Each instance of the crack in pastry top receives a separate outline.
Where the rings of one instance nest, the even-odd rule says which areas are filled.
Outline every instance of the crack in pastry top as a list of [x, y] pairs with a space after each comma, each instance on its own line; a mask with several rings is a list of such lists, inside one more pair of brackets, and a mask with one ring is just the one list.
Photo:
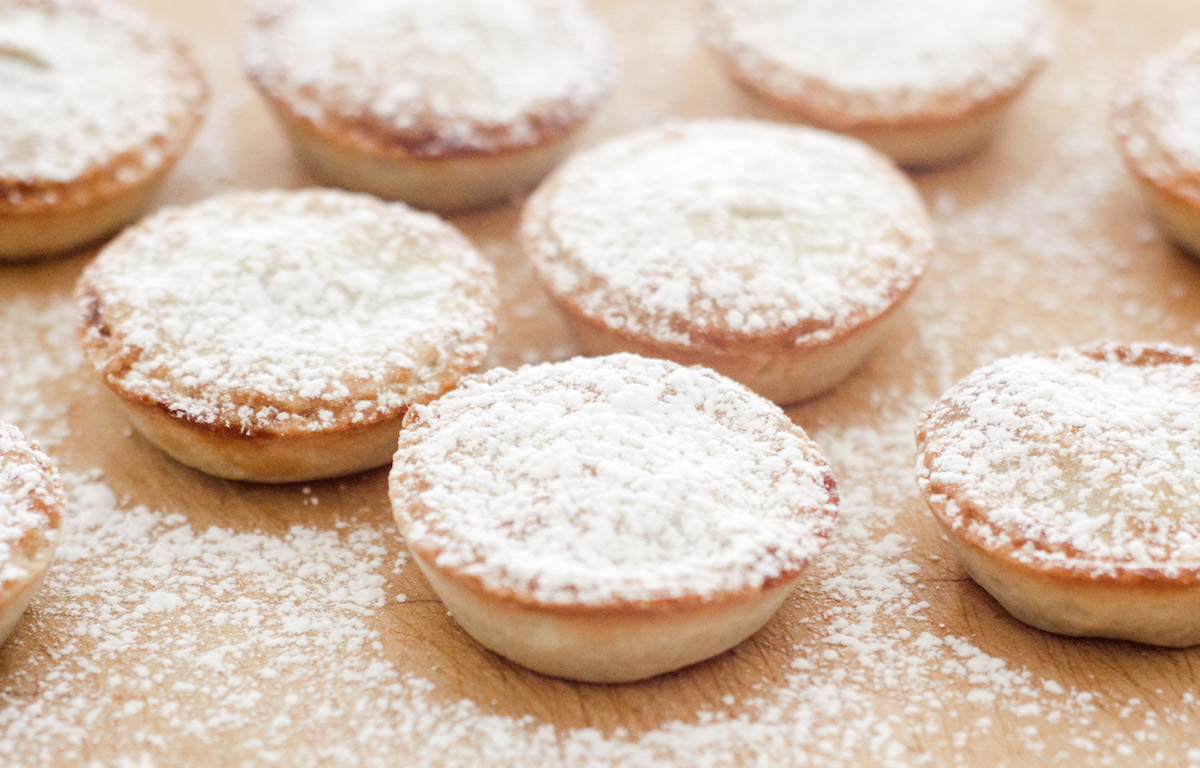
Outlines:
[[1183, 192], [1200, 201], [1200, 101], [1195, 97], [1200, 91], [1200, 35], [1192, 35], [1165, 52], [1149, 59], [1129, 82], [1119, 89], [1115, 98], [1113, 127], [1122, 143], [1127, 156], [1137, 164], [1142, 174], [1161, 183], [1181, 185]]
[[1065, 350], [1053, 355], [1032, 354], [1006, 358], [972, 372], [928, 411], [918, 434], [923, 459], [918, 466], [918, 483], [944, 503], [947, 521], [990, 549], [1008, 551], [1021, 562], [1109, 576], [1158, 569], [1170, 576], [1200, 571], [1200, 364], [1192, 351], [1162, 345], [1125, 347], [1109, 344], [1079, 351]]
[[355, 131], [375, 129], [389, 135], [387, 148], [432, 155], [463, 151], [488, 151], [537, 144], [544, 132], [559, 133], [581, 122], [610, 87], [614, 69], [607, 33], [577, 0], [352, 0], [266, 0], [243, 41], [243, 60], [252, 77], [271, 95], [314, 123], [339, 123]]
[[805, 566], [832, 533], [838, 495], [828, 465], [815, 444], [777, 407], [711, 370], [623, 354], [490, 372], [467, 378], [458, 390], [409, 412], [395, 459], [391, 489], [402, 531], [411, 548], [496, 592], [551, 605], [605, 605], [674, 598], [714, 599], [724, 594], [767, 586]]
[[706, 7], [706, 33], [715, 46], [732, 57], [736, 66], [778, 99], [816, 99], [824, 109], [851, 119], [867, 119], [921, 112], [954, 113], [1017, 87], [1047, 60], [1052, 46], [1042, 4], [1036, 0], [757, 0], [710, 0]]
[[41, 450], [31, 445], [15, 426], [0, 422], [0, 596], [12, 582], [24, 580], [28, 575], [27, 547], [38, 542], [57, 540], [59, 523], [57, 510], [62, 504], [61, 491], [49, 460]]
[[662, 342], [688, 344], [714, 334], [738, 337], [778, 334], [797, 344], [827, 338], [887, 311], [922, 276], [933, 245], [924, 205], [913, 186], [886, 158], [857, 141], [812, 129], [739, 120], [715, 120], [673, 124], [610, 141], [567, 161], [529, 202], [523, 237], [538, 272], [556, 294], [612, 328], [648, 335]]
[[125, 395], [165, 404], [173, 413], [199, 423], [230, 425], [246, 432], [319, 430], [334, 423], [367, 424], [402, 413], [409, 404], [434, 398], [480, 364], [493, 334], [496, 294], [493, 270], [460, 233], [434, 216], [364, 196], [329, 190], [229, 194], [188, 207], [165, 209], [111, 243], [85, 272], [79, 288], [86, 349], [97, 368]]
[[[97, 0], [0, 0], [0, 184], [71, 182], [98, 167], [119, 160], [128, 166], [119, 172], [132, 176], [159, 165], [175, 123], [204, 99], [204, 87], [175, 41], [144, 17], [120, 5]], [[15, 188], [5, 193], [15, 198], [21, 191]]]

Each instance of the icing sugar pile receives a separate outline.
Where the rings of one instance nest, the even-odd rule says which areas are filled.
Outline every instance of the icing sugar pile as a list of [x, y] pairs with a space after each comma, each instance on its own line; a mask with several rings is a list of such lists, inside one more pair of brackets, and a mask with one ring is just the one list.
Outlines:
[[522, 236], [539, 273], [557, 295], [608, 326], [668, 342], [696, 343], [707, 333], [761, 334], [784, 333], [798, 343], [828, 337], [887, 311], [922, 275], [933, 245], [923, 204], [912, 185], [885, 160], [857, 143], [810, 129], [751, 121], [717, 120], [675, 124], [611, 141], [569, 161], [531, 205]]
[[605, 604], [737, 592], [795, 572], [812, 558], [832, 532], [837, 496], [829, 470], [818, 450], [776, 407], [714, 373], [624, 354], [492, 373], [473, 379], [407, 418], [393, 472], [394, 496], [404, 506], [417, 506], [404, 530], [407, 540], [442, 567], [475, 578], [500, 593], [515, 592], [549, 604]]
[[537, 143], [541, 131], [554, 133], [578, 123], [610, 88], [613, 73], [607, 36], [601, 26], [574, 0], [357, 0], [273, 0], [262, 5], [257, 21], [244, 39], [243, 56], [249, 73], [273, 96], [312, 121], [353, 124], [370, 119], [401, 135], [404, 148], [419, 155]]

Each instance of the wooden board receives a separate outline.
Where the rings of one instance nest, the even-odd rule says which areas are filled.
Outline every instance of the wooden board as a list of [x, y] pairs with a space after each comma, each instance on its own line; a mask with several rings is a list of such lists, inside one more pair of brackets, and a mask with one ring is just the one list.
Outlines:
[[[72, 286], [91, 254], [0, 270], [0, 415], [42, 441], [64, 471], [72, 497], [65, 538], [49, 580], [0, 656], [0, 763], [7, 765], [553, 765], [1200, 765], [1200, 731], [1192, 714], [1200, 688], [1200, 653], [1052, 636], [1017, 623], [967, 579], [915, 493], [912, 430], [921, 409], [972, 368], [1008, 353], [1109, 339], [1194, 343], [1200, 330], [1200, 265], [1164, 244], [1150, 225], [1107, 131], [1107, 102], [1113, 87], [1138, 61], [1200, 25], [1200, 5], [1169, 0], [1057, 0], [1058, 57], [1012, 113], [994, 147], [963, 165], [915, 178], [934, 214], [940, 243], [935, 262], [891, 336], [864, 369], [826, 397], [790, 410], [830, 456], [845, 496], [839, 533], [777, 618], [752, 639], [715, 660], [634, 686], [587, 686], [549, 679], [513, 666], [479, 648], [457, 628], [403, 552], [386, 500], [384, 470], [308, 486], [264, 487], [213, 480], [169, 461], [131, 432], [75, 349]], [[238, 69], [235, 41], [246, 10], [234, 0], [199, 3], [141, 0], [137, 4], [178, 29], [198, 50], [215, 93], [206, 127], [161, 194], [161, 204], [190, 202], [229, 188], [299, 187], [310, 182]], [[668, 118], [756, 113], [697, 44], [684, 0], [597, 0], [625, 52], [622, 82], [589, 131], [587, 143]], [[512, 244], [519, 203], [455, 220], [499, 267], [504, 301], [501, 337], [491, 363], [508, 366], [574, 354], [570, 340]]]

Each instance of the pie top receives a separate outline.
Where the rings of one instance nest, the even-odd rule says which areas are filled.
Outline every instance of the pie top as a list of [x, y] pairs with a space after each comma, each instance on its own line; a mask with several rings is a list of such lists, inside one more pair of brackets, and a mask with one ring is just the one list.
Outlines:
[[138, 13], [106, 0], [0, 0], [0, 212], [40, 205], [81, 205], [110, 190], [131, 186], [148, 177], [179, 155], [197, 128], [207, 96], [206, 87], [194, 63], [179, 42]]
[[784, 102], [805, 106], [823, 125], [838, 128], [913, 120], [939, 120], [955, 117], [1017, 90], [1044, 65], [1052, 48], [1041, 0], [706, 0], [702, 20], [708, 42], [725, 57], [738, 76], [752, 88]]
[[536, 271], [557, 298], [609, 328], [683, 346], [702, 342], [740, 346], [757, 343], [788, 346], [822, 342], [885, 313], [911, 291], [926, 268], [933, 244], [924, 204], [909, 180], [887, 158], [858, 141], [813, 129], [745, 120], [712, 120], [670, 124], [610, 141], [571, 158], [547, 180], [527, 205], [521, 235]]
[[926, 414], [918, 430], [918, 482], [936, 515], [955, 533], [975, 545], [1044, 571], [1124, 580], [1173, 579], [1194, 582], [1200, 575], [1200, 362], [1193, 351], [1171, 347], [1104, 344], [1090, 348], [1010, 357], [976, 370], [950, 390]]
[[247, 434], [288, 434], [370, 424], [402, 415], [410, 404], [435, 398], [480, 364], [494, 333], [496, 290], [493, 270], [462, 235], [436, 217], [366, 196], [331, 190], [235, 192], [188, 207], [166, 208], [116, 238], [85, 271], [78, 286], [85, 353], [111, 386], [124, 397], [160, 405], [178, 417]]
[[406, 417], [391, 476], [391, 493], [397, 521], [410, 547], [435, 565], [476, 583], [487, 592], [536, 605], [589, 608], [666, 601], [707, 601], [768, 587], [798, 573], [826, 542], [832, 530], [838, 499], [835, 482], [818, 447], [773, 404], [708, 369], [622, 354], [601, 358], [585, 358], [469, 376], [459, 388], [428, 405], [415, 407]]
[[610, 88], [614, 67], [607, 33], [577, 0], [268, 0], [261, 4], [243, 42], [243, 61], [252, 79], [271, 98], [297, 117], [323, 129], [347, 135], [355, 143], [383, 153], [401, 152], [420, 157], [500, 152], [540, 144], [580, 124]]

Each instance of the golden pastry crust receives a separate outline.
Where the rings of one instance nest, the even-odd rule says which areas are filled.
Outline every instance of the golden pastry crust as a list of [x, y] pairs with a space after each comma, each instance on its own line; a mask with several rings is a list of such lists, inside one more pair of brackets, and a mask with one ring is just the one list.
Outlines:
[[594, 683], [633, 682], [701, 662], [734, 646], [757, 631], [776, 613], [794, 586], [797, 578], [789, 578], [758, 588], [705, 601], [683, 602], [646, 601], [641, 605], [616, 608], [541, 606], [481, 589], [478, 583], [438, 568], [428, 554], [414, 549], [414, 560], [461, 627], [480, 644], [519, 664], [546, 675]]
[[432, 216], [364, 196], [329, 190], [234, 193], [185, 208], [165, 209], [113, 241], [82, 274], [77, 290], [84, 353], [128, 409], [131, 420], [143, 435], [180, 461], [221, 477], [278, 482], [336, 476], [387, 463], [406, 409], [439, 396], [480, 365], [494, 335], [496, 294], [494, 270], [455, 229]]
[[46, 455], [24, 437], [16, 427], [0, 422], [0, 644], [9, 636], [43, 579], [53, 559], [61, 528], [65, 498], [57, 472]]
[[1112, 128], [1125, 164], [1138, 181], [1149, 208], [1169, 237], [1192, 254], [1200, 253], [1200, 144], [1195, 137], [1200, 127], [1200, 115], [1195, 111], [1194, 94], [1200, 83], [1200, 36], [1193, 35], [1145, 63], [1134, 76], [1117, 91], [1113, 103]]
[[969, 573], [1016, 617], [1039, 628], [1064, 634], [1105, 637], [1176, 646], [1200, 644], [1200, 544], [1200, 464], [1200, 431], [1192, 404], [1200, 404], [1200, 362], [1193, 351], [1173, 347], [1103, 344], [1079, 350], [1007, 358], [973, 372], [926, 413], [917, 431], [919, 487]]
[[571, 159], [545, 182], [525, 206], [521, 242], [538, 275], [565, 314], [589, 354], [623, 350], [711, 367], [776, 402], [789, 403], [824, 392], [859, 365], [886, 331], [889, 320], [918, 283], [933, 249], [928, 219], [918, 193], [888, 159], [857, 141], [812, 129], [742, 120], [716, 120], [671, 124], [609, 142]]
[[706, 659], [742, 641], [770, 618], [832, 531], [838, 499], [835, 480], [818, 448], [778, 408], [714, 372], [631, 355], [614, 355], [470, 376], [457, 391], [409, 412], [393, 466], [390, 488], [396, 520], [417, 563], [460, 624], [484, 646], [544, 674], [595, 682], [621, 682], [644, 678]]
[[141, 15], [105, 0], [3, 0], [0, 4], [0, 260], [21, 260], [67, 251], [105, 237], [139, 216], [149, 205], [159, 183], [183, 153], [200, 124], [207, 99], [207, 84], [184, 44]]
[[319, 176], [343, 186], [442, 210], [489, 205], [531, 187], [571, 148], [573, 138], [611, 87], [613, 61], [606, 34], [578, 3], [551, 0], [356, 0], [352, 14], [341, 4], [318, 0], [271, 0], [260, 5], [243, 40], [243, 60], [247, 73], [268, 101], [307, 162]]
[[777, 116], [852, 135], [879, 148], [905, 166], [930, 167], [958, 160], [976, 151], [992, 135], [1004, 110], [1046, 64], [1051, 47], [1045, 10], [1039, 0], [943, 0], [919, 3], [891, 0], [799, 0], [706, 0], [701, 6], [701, 22], [708, 45], [716, 53], [729, 75], [741, 86], [776, 109]]

